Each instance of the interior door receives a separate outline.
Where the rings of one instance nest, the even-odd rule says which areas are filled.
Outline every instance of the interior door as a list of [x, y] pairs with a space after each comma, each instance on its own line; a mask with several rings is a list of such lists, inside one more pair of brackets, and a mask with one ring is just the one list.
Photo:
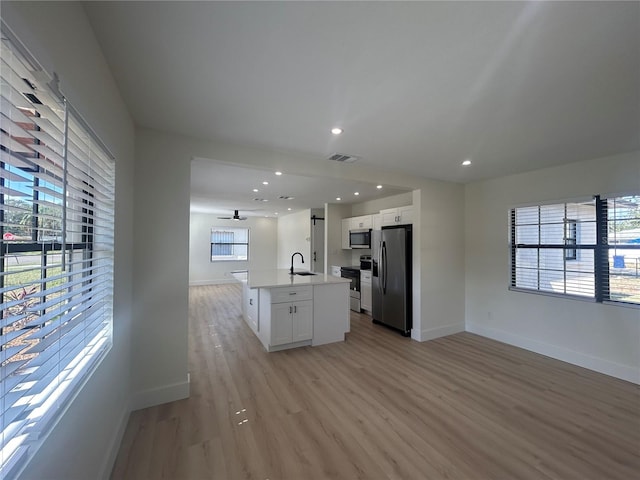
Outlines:
[[324, 237], [324, 220], [322, 219], [316, 218], [312, 220], [311, 231], [311, 252], [312, 258], [311, 271], [318, 273], [324, 273], [324, 244], [325, 246]]

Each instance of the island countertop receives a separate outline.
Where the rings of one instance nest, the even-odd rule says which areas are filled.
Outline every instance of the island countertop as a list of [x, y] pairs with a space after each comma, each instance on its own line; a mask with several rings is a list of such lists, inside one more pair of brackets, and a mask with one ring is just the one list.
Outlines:
[[311, 286], [327, 284], [350, 283], [350, 279], [334, 276], [324, 273], [318, 273], [314, 275], [291, 275], [289, 269], [267, 269], [265, 270], [250, 270], [245, 273], [234, 274], [234, 278], [247, 283], [248, 288], [271, 288], [291, 286]]

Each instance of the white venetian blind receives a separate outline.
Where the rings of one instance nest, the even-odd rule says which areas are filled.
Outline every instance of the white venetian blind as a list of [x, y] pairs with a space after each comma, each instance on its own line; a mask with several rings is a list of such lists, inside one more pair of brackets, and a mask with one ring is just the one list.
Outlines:
[[515, 208], [511, 211], [511, 287], [563, 295], [573, 295], [582, 297], [595, 298], [596, 207], [594, 199], [589, 201], [527, 206]]
[[114, 163], [72, 108], [40, 81], [42, 74], [34, 75], [34, 67], [3, 37], [1, 61], [1, 116], [0, 201], [2, 208], [0, 219], [1, 244], [0, 282], [1, 307], [0, 330], [0, 478], [14, 475], [25, 462], [95, 366], [111, 343], [113, 271]]
[[625, 196], [613, 196], [605, 199], [603, 209], [603, 216], [607, 221], [603, 228], [606, 232], [606, 246], [603, 257], [602, 266], [603, 277], [605, 278], [602, 295], [604, 300], [640, 305], [640, 195], [627, 195]]

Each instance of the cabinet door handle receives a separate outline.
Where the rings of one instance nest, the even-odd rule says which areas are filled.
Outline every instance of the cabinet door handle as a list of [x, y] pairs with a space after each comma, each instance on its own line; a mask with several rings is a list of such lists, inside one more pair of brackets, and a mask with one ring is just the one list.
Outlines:
[[296, 292], [290, 292], [289, 295], [295, 295], [298, 293]]
[[252, 305], [253, 305], [253, 299], [249, 299], [249, 304]]
[[297, 306], [292, 307], [294, 308], [294, 313], [297, 313]]
[[289, 313], [292, 314], [292, 306], [290, 306], [289, 309]]

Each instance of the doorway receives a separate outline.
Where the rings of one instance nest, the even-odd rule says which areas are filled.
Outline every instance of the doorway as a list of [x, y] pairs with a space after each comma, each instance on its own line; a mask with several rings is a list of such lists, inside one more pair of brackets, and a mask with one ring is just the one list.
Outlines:
[[324, 238], [325, 234], [324, 235], [325, 224], [322, 209], [318, 209], [318, 213], [314, 213], [312, 209], [311, 224], [311, 255], [312, 259], [311, 270], [316, 273], [324, 273], [324, 246], [325, 242]]

